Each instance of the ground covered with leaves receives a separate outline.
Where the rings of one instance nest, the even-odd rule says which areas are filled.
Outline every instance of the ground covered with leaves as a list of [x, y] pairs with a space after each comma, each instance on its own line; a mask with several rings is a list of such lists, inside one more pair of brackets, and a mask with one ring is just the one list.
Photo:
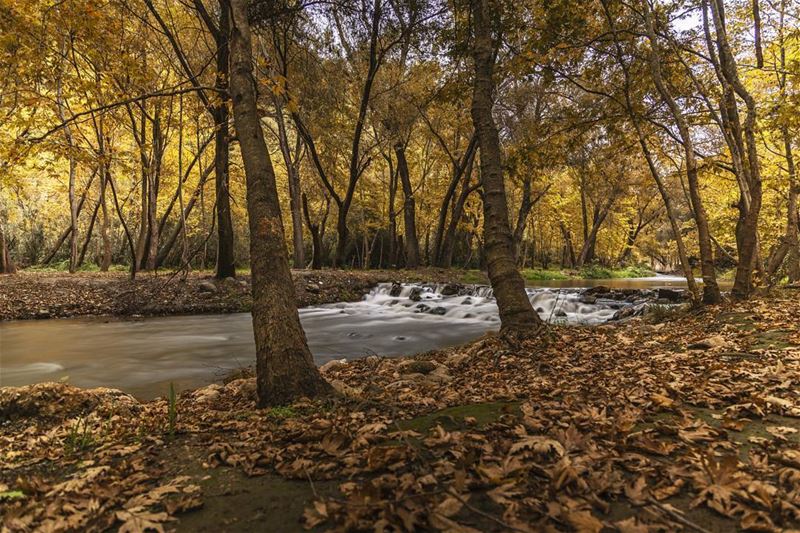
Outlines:
[[246, 531], [269, 526], [271, 530], [398, 531], [619, 531], [625, 533], [676, 531], [788, 531], [800, 529], [800, 306], [797, 291], [784, 291], [765, 299], [694, 312], [653, 324], [644, 319], [592, 328], [556, 327], [545, 338], [514, 346], [493, 335], [472, 344], [409, 358], [370, 358], [326, 365], [324, 374], [340, 393], [335, 399], [301, 401], [281, 408], [256, 409], [253, 380], [246, 378], [143, 404], [120, 392], [104, 389], [85, 391], [59, 383], [0, 390], [0, 506], [4, 531], [92, 531], [115, 527], [122, 531]]
[[[250, 311], [252, 303], [249, 273], [240, 275], [235, 279], [215, 280], [211, 272], [194, 272], [184, 276], [168, 272], [140, 274], [134, 281], [125, 272], [81, 272], [73, 274], [54, 272], [21, 272], [16, 275], [0, 276], [0, 320], [56, 318], [87, 315], [139, 316], [244, 312]], [[357, 300], [377, 283], [392, 281], [447, 281], [450, 272], [438, 269], [422, 269], [417, 271], [379, 270], [294, 270], [293, 274], [299, 306]]]

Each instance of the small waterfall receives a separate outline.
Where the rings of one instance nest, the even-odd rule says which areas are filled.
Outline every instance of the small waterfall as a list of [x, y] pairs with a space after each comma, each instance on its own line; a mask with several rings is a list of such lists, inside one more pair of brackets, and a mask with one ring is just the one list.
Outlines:
[[[386, 312], [425, 314], [445, 317], [453, 319], [499, 322], [498, 311], [491, 287], [479, 285], [439, 284], [403, 284], [381, 283], [371, 290], [359, 304], [363, 306], [381, 306]], [[595, 325], [611, 320], [620, 309], [635, 305], [631, 302], [585, 296], [581, 289], [563, 289], [527, 288], [527, 293], [533, 307], [543, 320], [556, 323]]]

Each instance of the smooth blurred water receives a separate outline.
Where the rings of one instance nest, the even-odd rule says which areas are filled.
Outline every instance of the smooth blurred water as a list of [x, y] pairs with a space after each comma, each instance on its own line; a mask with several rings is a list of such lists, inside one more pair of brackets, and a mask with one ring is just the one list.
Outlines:
[[[117, 319], [98, 317], [0, 323], [0, 386], [14, 386], [64, 379], [77, 386], [119, 388], [143, 398], [151, 398], [166, 393], [170, 381], [180, 389], [200, 386], [216, 381], [233, 370], [251, 365], [255, 355], [251, 318], [248, 313], [159, 317], [135, 319]], [[332, 359], [350, 359], [372, 354], [391, 356], [414, 354], [470, 341], [499, 327], [496, 304], [489, 287], [473, 287], [458, 295], [443, 296], [444, 285], [404, 285], [397, 296], [391, 296], [392, 284], [380, 284], [358, 302], [332, 304], [301, 309], [300, 314], [315, 361], [320, 365]], [[609, 320], [618, 309], [630, 303], [600, 300], [594, 304], [581, 303], [579, 290], [528, 288], [530, 300], [543, 319], [575, 324], [597, 324]], [[646, 281], [626, 280], [628, 288], [643, 288], [678, 283], [680, 278], [657, 277]], [[616, 280], [596, 280], [591, 284], [610, 286]], [[409, 299], [413, 292], [419, 292], [419, 302]]]

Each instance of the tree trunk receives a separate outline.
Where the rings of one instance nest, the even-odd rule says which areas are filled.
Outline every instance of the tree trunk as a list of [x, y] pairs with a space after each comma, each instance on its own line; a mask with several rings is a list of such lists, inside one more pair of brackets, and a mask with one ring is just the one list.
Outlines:
[[798, 234], [800, 222], [798, 220], [798, 195], [800, 192], [800, 186], [797, 180], [796, 168], [792, 151], [791, 140], [788, 133], [788, 129], [784, 126], [783, 130], [784, 138], [784, 145], [787, 163], [789, 178], [789, 189], [787, 211], [787, 224], [786, 239], [788, 248], [787, 261], [788, 263], [786, 269], [790, 282], [795, 282], [800, 281], [800, 246]]
[[404, 205], [403, 209], [404, 215], [405, 243], [406, 267], [412, 269], [418, 268], [420, 264], [420, 250], [416, 227], [416, 210], [407, 161], [405, 155], [405, 148], [401, 143], [394, 146], [398, 167], [397, 171], [400, 179], [404, 195]]
[[261, 126], [257, 105], [250, 30], [247, 15], [247, 0], [223, 0], [223, 10], [231, 10], [230, 46], [230, 89], [233, 105], [234, 121], [242, 155], [246, 177], [247, 205], [250, 233], [250, 257], [252, 273], [253, 315], [254, 334], [257, 352], [257, 382], [258, 402], [260, 406], [287, 404], [303, 396], [312, 397], [331, 392], [331, 387], [321, 376], [314, 364], [298, 314], [294, 287], [289, 266], [274, 171]]
[[693, 141], [689, 127], [680, 109], [664, 83], [661, 71], [661, 59], [659, 54], [652, 14], [650, 10], [649, 0], [641, 0], [651, 51], [649, 55], [650, 68], [657, 90], [669, 108], [678, 128], [682, 142], [686, 164], [686, 170], [690, 199], [697, 228], [701, 260], [701, 268], [703, 279], [703, 302], [707, 304], [716, 304], [721, 302], [721, 294], [717, 283], [712, 246], [707, 216], [700, 194], [696, 159]]
[[161, 129], [161, 104], [157, 102], [152, 123], [152, 162], [150, 166], [148, 191], [147, 214], [148, 235], [147, 240], [147, 254], [145, 264], [147, 270], [155, 270], [157, 266], [158, 245], [160, 236], [158, 219], [157, 214], [158, 198], [160, 187], [160, 178], [165, 147], [165, 136]]
[[16, 268], [9, 254], [7, 241], [4, 232], [2, 223], [0, 223], [0, 274], [12, 274], [16, 273]]
[[481, 177], [484, 191], [483, 205], [485, 250], [488, 273], [497, 303], [501, 322], [501, 330], [530, 335], [538, 332], [543, 323], [533, 308], [525, 290], [524, 282], [516, 267], [512, 236], [508, 218], [508, 211], [501, 157], [501, 150], [498, 132], [492, 115], [494, 82], [493, 75], [495, 58], [491, 33], [492, 15], [496, 15], [500, 6], [490, 0], [471, 0], [473, 32], [473, 55], [475, 67], [471, 113], [480, 148]]
[[[445, 233], [445, 229], [447, 222], [447, 216], [451, 202], [459, 183], [464, 179], [469, 180], [469, 175], [464, 178], [467, 169], [471, 170], [477, 146], [477, 138], [474, 134], [470, 139], [467, 149], [463, 156], [457, 161], [453, 156], [452, 163], [452, 174], [451, 179], [440, 206], [433, 245], [433, 262], [434, 266], [443, 266], [443, 252]], [[443, 138], [440, 142], [446, 148]]]
[[100, 188], [100, 194], [101, 210], [102, 214], [100, 230], [102, 247], [100, 261], [100, 270], [104, 272], [108, 271], [112, 260], [111, 243], [109, 235], [109, 231], [110, 221], [108, 211], [106, 195], [107, 191], [109, 170], [108, 169], [108, 163], [103, 162], [103, 167]]
[[464, 173], [464, 178], [459, 196], [453, 206], [448, 226], [442, 241], [441, 250], [440, 266], [444, 268], [449, 268], [452, 266], [457, 228], [464, 212], [464, 207], [469, 196], [472, 192], [479, 188], [480, 182], [470, 186], [474, 158], [471, 158]]
[[[305, 268], [306, 263], [303, 237], [300, 175], [296, 162], [292, 159], [283, 111], [279, 97], [274, 97], [276, 113], [276, 120], [278, 128], [278, 140], [286, 169], [290, 201], [290, 209], [292, 225], [293, 263], [294, 268]], [[301, 138], [298, 134], [298, 143]]]
[[[70, 228], [69, 237], [70, 241], [69, 268], [69, 273], [74, 273], [78, 265], [78, 256], [77, 225], [78, 214], [75, 190], [76, 182], [77, 164], [74, 153], [75, 145], [71, 125], [65, 125], [64, 130], [66, 142], [69, 152], [69, 165], [68, 196], [70, 216]], [[58, 79], [56, 99], [56, 105], [59, 119], [63, 124], [66, 120], [62, 75], [60, 75]], [[62, 53], [66, 58], [66, 42], [62, 43]]]
[[235, 277], [234, 236], [231, 213], [229, 187], [229, 152], [230, 148], [229, 119], [228, 105], [229, 101], [228, 90], [228, 79], [230, 14], [227, 9], [221, 7], [220, 12], [217, 39], [217, 69], [215, 85], [221, 102], [212, 110], [216, 132], [215, 137], [215, 186], [218, 241], [215, 277], [219, 279]]

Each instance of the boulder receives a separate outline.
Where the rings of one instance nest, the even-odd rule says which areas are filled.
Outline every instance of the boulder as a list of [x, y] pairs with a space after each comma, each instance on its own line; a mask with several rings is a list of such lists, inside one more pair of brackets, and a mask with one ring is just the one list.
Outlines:
[[597, 300], [597, 297], [593, 295], [588, 294], [584, 294], [579, 299], [580, 303], [592, 305], [592, 304], [596, 304]]
[[197, 286], [200, 291], [206, 293], [216, 293], [218, 290], [216, 285], [212, 281], [204, 280], [199, 282]]
[[421, 301], [423, 289], [420, 287], [413, 287], [409, 295], [409, 299], [412, 301], [417, 302]]
[[434, 315], [437, 315], [441, 316], [446, 314], [448, 310], [444, 307], [439, 306], [432, 309], [431, 309], [430, 313]]
[[463, 288], [463, 285], [458, 284], [454, 283], [449, 283], [444, 286], [440, 291], [442, 296], [451, 296], [459, 294]]
[[328, 371], [339, 367], [347, 363], [347, 359], [337, 359], [331, 360], [323, 364], [319, 369], [320, 372], [324, 373]]
[[389, 295], [393, 297], [399, 297], [402, 291], [402, 286], [399, 282], [394, 282], [389, 292]]
[[431, 361], [410, 359], [403, 361], [398, 364], [398, 371], [402, 374], [421, 374], [426, 375], [436, 370], [438, 365]]
[[681, 301], [684, 297], [683, 291], [676, 290], [667, 288], [659, 288], [657, 291], [657, 298], [667, 300], [671, 302], [676, 302]]

